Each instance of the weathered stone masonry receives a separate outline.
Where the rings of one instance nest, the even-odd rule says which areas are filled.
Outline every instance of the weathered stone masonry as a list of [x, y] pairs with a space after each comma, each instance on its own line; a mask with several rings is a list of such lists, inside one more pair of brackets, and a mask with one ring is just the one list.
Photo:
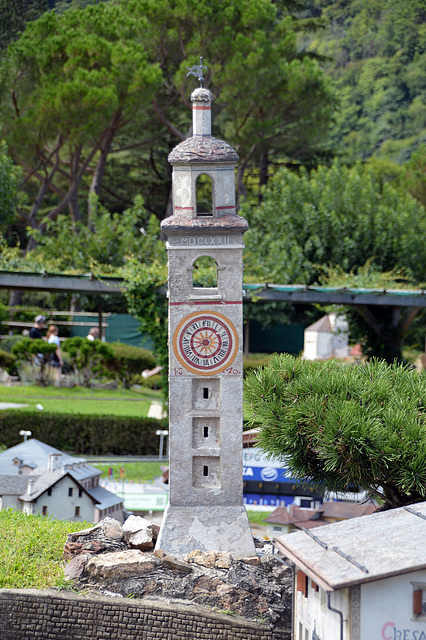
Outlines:
[[161, 601], [146, 601], [122, 599], [111, 597], [88, 597], [66, 592], [29, 590], [0, 589], [0, 640], [189, 640], [274, 640], [284, 640], [287, 636], [273, 633], [263, 625], [208, 611], [199, 607]]

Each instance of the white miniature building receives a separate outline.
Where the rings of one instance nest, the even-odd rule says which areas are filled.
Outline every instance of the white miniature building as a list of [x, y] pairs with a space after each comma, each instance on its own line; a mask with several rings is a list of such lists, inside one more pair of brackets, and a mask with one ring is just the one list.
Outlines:
[[108, 515], [123, 523], [123, 503], [121, 498], [99, 486], [100, 471], [87, 463], [85, 459], [70, 456], [36, 439], [32, 438], [0, 453], [0, 509], [12, 508], [16, 510], [21, 510], [29, 514], [38, 514], [47, 515], [63, 520], [97, 522]]
[[304, 347], [303, 358], [310, 360], [317, 360], [326, 359], [331, 357], [342, 358], [346, 358], [349, 352], [348, 341], [348, 325], [345, 318], [335, 313], [331, 313], [326, 315], [305, 329], [304, 334]]
[[307, 530], [280, 537], [275, 540], [276, 547], [295, 564], [293, 630], [294, 640], [426, 640], [426, 550], [424, 544], [426, 532], [426, 502], [322, 526], [313, 532]]
[[[173, 167], [173, 215], [162, 222], [162, 230], [166, 234], [169, 263], [169, 397], [170, 501], [166, 509], [156, 549], [182, 556], [194, 549], [226, 551], [237, 557], [255, 554], [255, 548], [242, 498], [242, 376], [243, 372], [242, 349], [242, 265], [243, 235], [249, 225], [235, 213], [235, 165], [239, 157], [229, 145], [211, 136], [211, 92], [200, 87], [192, 93], [193, 113], [193, 136], [177, 146], [168, 157]], [[215, 287], [199, 287], [194, 275], [200, 258], [210, 261], [216, 273]], [[207, 184], [211, 190], [210, 203], [201, 202], [198, 191]]]

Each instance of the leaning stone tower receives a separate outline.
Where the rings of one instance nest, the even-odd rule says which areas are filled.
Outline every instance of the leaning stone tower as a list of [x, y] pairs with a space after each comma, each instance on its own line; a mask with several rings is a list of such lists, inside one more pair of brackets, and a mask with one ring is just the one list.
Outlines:
[[[180, 144], [168, 156], [173, 168], [173, 215], [162, 222], [162, 229], [167, 237], [169, 268], [169, 385], [170, 500], [164, 518], [156, 548], [181, 557], [193, 549], [227, 551], [237, 558], [256, 553], [242, 498], [242, 392], [243, 361], [242, 356], [242, 311], [243, 235], [249, 225], [235, 212], [235, 167], [239, 155], [227, 144], [211, 136], [211, 92], [198, 87], [192, 94], [193, 136]], [[215, 277], [211, 287], [199, 286], [196, 275], [199, 260], [211, 263]]]

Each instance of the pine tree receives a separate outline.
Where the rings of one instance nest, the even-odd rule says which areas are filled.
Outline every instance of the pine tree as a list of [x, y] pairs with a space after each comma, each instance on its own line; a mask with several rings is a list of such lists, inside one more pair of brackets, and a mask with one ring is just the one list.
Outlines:
[[313, 484], [323, 490], [345, 492], [363, 489], [383, 501], [383, 510], [426, 500], [426, 432], [425, 428], [426, 376], [399, 364], [388, 365], [384, 361], [374, 360], [362, 365], [352, 365], [331, 360], [323, 362], [311, 362], [285, 355], [274, 355], [268, 366], [251, 373], [246, 380], [246, 398], [253, 414], [253, 421], [262, 425], [258, 442], [261, 449], [283, 461], [292, 476]]

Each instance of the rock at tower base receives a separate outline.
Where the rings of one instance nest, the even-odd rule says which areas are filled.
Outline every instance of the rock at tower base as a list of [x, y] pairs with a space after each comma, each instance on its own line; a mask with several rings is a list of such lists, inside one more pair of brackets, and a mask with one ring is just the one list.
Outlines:
[[168, 554], [181, 557], [196, 549], [203, 551], [227, 551], [234, 559], [256, 555], [253, 537], [244, 506], [223, 506], [193, 507], [175, 506], [169, 504], [166, 508], [156, 547], [156, 550], [161, 550]]

